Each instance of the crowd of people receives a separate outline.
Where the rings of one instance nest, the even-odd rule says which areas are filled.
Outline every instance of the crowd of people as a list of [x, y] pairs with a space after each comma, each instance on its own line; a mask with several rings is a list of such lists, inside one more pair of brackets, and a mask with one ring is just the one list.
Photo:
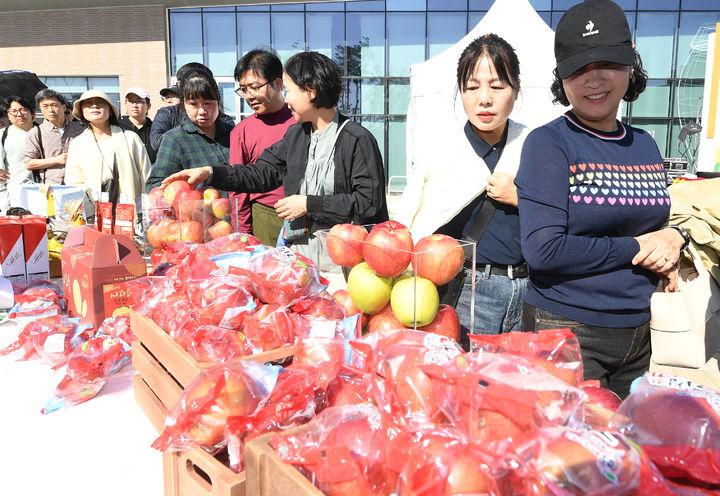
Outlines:
[[[487, 34], [471, 42], [457, 61], [457, 90], [468, 118], [454, 154], [463, 160], [437, 162], [410, 177], [396, 218], [416, 233], [440, 233], [476, 242], [474, 332], [488, 333], [570, 327], [580, 340], [586, 379], [597, 379], [624, 398], [632, 381], [650, 366], [649, 297], [661, 280], [667, 292], [676, 289], [679, 256], [687, 244], [687, 233], [667, 223], [670, 205], [661, 156], [651, 135], [617, 120], [620, 102], [636, 100], [648, 81], [622, 9], [610, 0], [588, 0], [569, 9], [558, 24], [555, 39], [555, 79], [551, 88], [555, 102], [571, 108], [562, 116], [532, 131], [509, 118], [520, 90], [521, 66], [512, 45], [496, 34]], [[285, 243], [325, 268], [330, 264], [317, 245], [316, 231], [341, 223], [373, 224], [387, 220], [385, 173], [378, 144], [370, 132], [337, 111], [341, 90], [341, 70], [334, 61], [316, 52], [297, 53], [283, 65], [273, 51], [256, 49], [244, 55], [235, 68], [236, 90], [255, 113], [236, 125], [223, 112], [221, 94], [209, 68], [195, 62], [178, 69], [176, 86], [161, 91], [170, 105], [160, 109], [152, 122], [147, 116], [149, 97], [140, 87], [124, 95], [128, 115], [123, 117], [103, 92], [88, 90], [70, 108], [61, 94], [43, 89], [32, 102], [17, 96], [6, 103], [11, 125], [4, 132], [0, 158], [8, 173], [0, 174], [0, 180], [73, 184], [94, 191], [135, 196], [178, 180], [216, 187], [237, 200], [236, 229], [257, 234], [265, 244]], [[465, 283], [455, 303], [464, 326], [468, 326], [472, 285], [467, 266]], [[33, 128], [36, 105], [46, 120]]]

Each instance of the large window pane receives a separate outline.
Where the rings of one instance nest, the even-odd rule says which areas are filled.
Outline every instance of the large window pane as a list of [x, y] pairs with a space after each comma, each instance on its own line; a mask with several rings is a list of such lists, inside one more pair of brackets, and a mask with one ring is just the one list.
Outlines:
[[667, 121], [636, 119], [633, 118], [632, 125], [635, 127], [645, 130], [653, 136], [658, 146], [660, 154], [664, 157], [668, 156], [666, 148], [667, 143], [668, 123]]
[[395, 176], [406, 176], [406, 118], [394, 118], [389, 120], [388, 127], [388, 137], [389, 147], [386, 168], [388, 172], [388, 178]]
[[317, 3], [310, 3], [306, 4], [306, 12], [317, 11], [338, 11], [342, 12], [344, 9], [344, 2], [319, 2]]
[[467, 8], [467, 0], [427, 0], [427, 10], [432, 11], [432, 10], [451, 11], [465, 11]]
[[452, 46], [466, 34], [466, 14], [464, 13], [428, 13], [428, 57], [432, 57]]
[[304, 14], [286, 13], [271, 13], [272, 33], [271, 38], [273, 47], [283, 63], [294, 54], [305, 50], [304, 40]]
[[644, 67], [650, 78], [665, 78], [672, 76], [674, 45], [674, 35], [677, 29], [677, 13], [638, 13], [636, 44], [638, 51], [642, 57]]
[[234, 87], [234, 83], [230, 82], [222, 82], [218, 84], [221, 94], [223, 109], [225, 113], [231, 117], [237, 122], [239, 122], [237, 115], [236, 103], [235, 98]]
[[378, 13], [347, 13], [347, 49], [350, 53], [346, 56], [349, 63], [352, 59], [353, 64], [348, 64], [348, 76], [361, 76], [368, 77], [385, 75], [384, 67], [385, 55], [384, 14]]
[[706, 10], [713, 9], [717, 8], [715, 3], [711, 0], [683, 0], [682, 5], [683, 10]]
[[649, 81], [645, 90], [636, 101], [632, 103], [632, 114], [633, 118], [638, 117], [668, 117], [670, 93], [670, 85], [665, 81]]
[[384, 0], [368, 0], [366, 1], [350, 1], [346, 3], [346, 9], [348, 12], [353, 11], [377, 11], [381, 12], [385, 10], [384, 4]]
[[243, 13], [237, 15], [238, 41], [238, 51], [240, 57], [253, 49], [260, 47], [270, 47], [270, 18], [268, 13]]
[[678, 40], [678, 63], [677, 76], [684, 78], [704, 78], [707, 54], [708, 33], [714, 32], [716, 23], [720, 21], [720, 12], [701, 13], [697, 12], [690, 13], [684, 12], [680, 14], [680, 24]]
[[209, 14], [203, 14], [204, 48], [206, 65], [212, 70], [215, 76], [232, 76], [233, 70], [237, 61], [236, 46], [236, 40], [233, 34], [236, 30], [235, 19], [235, 15], [226, 13], [213, 13]]
[[401, 14], [387, 13], [387, 22], [388, 64], [388, 76], [409, 76], [409, 65], [425, 61], [425, 13], [405, 13]]
[[178, 68], [187, 63], [192, 62], [203, 62], [202, 45], [202, 33], [201, 14], [186, 14], [170, 13], [170, 20], [171, 52], [171, 73], [175, 74]]
[[495, 0], [469, 0], [469, 10], [480, 10], [485, 11], [489, 10]]
[[536, 11], [547, 11], [551, 10], [551, 0], [530, 0], [530, 2], [533, 7]]
[[407, 112], [411, 94], [409, 82], [405, 83], [401, 83], [391, 82], [389, 85], [389, 114], [407, 114]]
[[317, 51], [335, 60], [342, 68], [345, 63], [344, 36], [343, 13], [308, 13], [306, 16], [306, 37], [308, 50]]
[[272, 4], [270, 9], [274, 12], [281, 11], [297, 11], [301, 12], [304, 11], [304, 4], [300, 3], [293, 4], [287, 3], [281, 3], [277, 4]]
[[426, 0], [386, 0], [387, 11], [424, 11], [426, 8]]
[[469, 12], [468, 17], [468, 32], [472, 30], [479, 23], [481, 19], [485, 16], [486, 12]]
[[638, 0], [638, 10], [677, 10], [679, 7], [679, 0]]
[[382, 79], [367, 79], [353, 78], [345, 81], [347, 100], [344, 112], [352, 114], [385, 114], [385, 100], [384, 83]]
[[40, 78], [48, 87], [56, 90], [62, 93], [76, 93], [80, 94], [87, 90], [87, 78], [69, 77], [48, 77], [46, 78]]

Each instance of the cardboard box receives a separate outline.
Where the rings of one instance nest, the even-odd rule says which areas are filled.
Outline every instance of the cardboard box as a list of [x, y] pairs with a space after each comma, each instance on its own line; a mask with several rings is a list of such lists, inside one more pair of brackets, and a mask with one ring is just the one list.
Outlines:
[[23, 231], [24, 254], [26, 278], [28, 282], [37, 279], [46, 280], [50, 278], [49, 253], [47, 230], [47, 221], [45, 217], [39, 216], [26, 216], [21, 220]]
[[[245, 490], [247, 495], [260, 496], [290, 495], [299, 496], [323, 496], [322, 492], [317, 488], [302, 474], [293, 466], [283, 462], [270, 444], [270, 439], [278, 433], [269, 433], [249, 441], [245, 448]], [[291, 433], [305, 428], [301, 426], [286, 433]]]
[[23, 284], [26, 282], [25, 261], [23, 238], [23, 227], [19, 220], [6, 217], [0, 217], [0, 275], [15, 284]]
[[120, 283], [147, 275], [145, 262], [131, 240], [124, 235], [109, 235], [101, 233], [87, 226], [77, 226], [72, 228], [68, 234], [61, 253], [64, 295], [67, 302], [67, 313], [72, 317], [80, 317], [82, 322], [91, 324], [98, 327], [105, 318], [113, 315], [114, 311], [121, 307], [128, 307], [132, 303], [129, 299], [128, 292], [123, 289]]

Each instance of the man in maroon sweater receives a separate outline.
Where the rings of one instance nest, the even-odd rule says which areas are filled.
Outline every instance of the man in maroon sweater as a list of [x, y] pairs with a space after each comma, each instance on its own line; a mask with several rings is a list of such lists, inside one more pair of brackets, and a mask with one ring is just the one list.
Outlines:
[[[234, 76], [240, 87], [235, 91], [242, 96], [255, 113], [235, 126], [230, 135], [230, 164], [238, 166], [255, 163], [263, 151], [283, 138], [288, 127], [296, 122], [284, 101], [282, 93], [282, 63], [275, 54], [266, 50], [257, 49], [249, 52], [240, 59], [235, 67]], [[237, 199], [237, 231], [251, 233], [266, 245], [275, 246], [283, 222], [277, 215], [273, 206], [284, 196], [283, 187], [265, 193], [230, 193], [231, 200]]]

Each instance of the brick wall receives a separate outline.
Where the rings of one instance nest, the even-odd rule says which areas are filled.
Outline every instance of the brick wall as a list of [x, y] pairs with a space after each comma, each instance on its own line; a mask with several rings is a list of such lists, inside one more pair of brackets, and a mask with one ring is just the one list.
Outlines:
[[166, 12], [163, 6], [143, 6], [0, 13], [0, 70], [18, 69], [34, 72], [40, 76], [110, 76], [119, 78], [121, 98], [124, 91], [133, 86], [141, 86], [150, 93], [152, 107], [150, 111], [151, 118], [162, 103], [158, 92], [168, 84], [168, 71], [166, 43]]

